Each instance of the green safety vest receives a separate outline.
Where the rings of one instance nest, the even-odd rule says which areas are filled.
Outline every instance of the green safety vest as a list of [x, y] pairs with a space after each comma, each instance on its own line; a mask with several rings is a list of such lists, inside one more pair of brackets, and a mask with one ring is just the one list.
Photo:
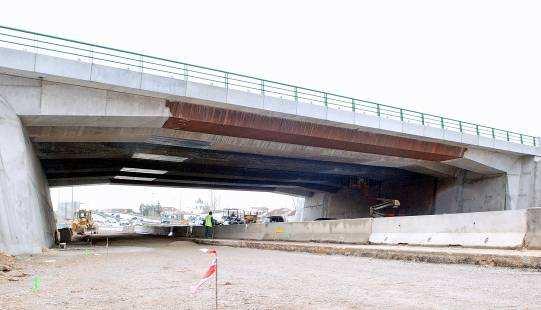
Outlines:
[[210, 227], [214, 226], [213, 225], [212, 221], [212, 217], [211, 215], [207, 215], [205, 218], [205, 226]]

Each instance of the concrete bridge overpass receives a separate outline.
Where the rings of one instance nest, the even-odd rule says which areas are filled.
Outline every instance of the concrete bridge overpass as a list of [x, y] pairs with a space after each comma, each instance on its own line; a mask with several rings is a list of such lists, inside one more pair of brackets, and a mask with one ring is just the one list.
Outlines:
[[119, 184], [270, 191], [306, 196], [304, 218], [308, 220], [319, 217], [354, 218], [368, 216], [367, 196], [399, 199], [403, 206], [402, 215], [415, 215], [523, 209], [540, 206], [537, 160], [540, 140], [536, 137], [343, 96], [179, 62], [6, 27], [0, 27], [0, 188], [2, 192], [0, 226], [0, 247], [15, 252], [24, 252], [51, 242], [50, 233], [54, 228], [48, 186], [110, 183]]

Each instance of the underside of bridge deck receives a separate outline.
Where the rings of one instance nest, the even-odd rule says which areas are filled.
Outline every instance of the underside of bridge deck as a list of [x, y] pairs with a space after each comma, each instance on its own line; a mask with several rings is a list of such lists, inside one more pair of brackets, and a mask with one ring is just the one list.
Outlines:
[[310, 196], [315, 192], [324, 192], [333, 193], [359, 180], [375, 182], [414, 179], [419, 178], [420, 174], [395, 168], [381, 167], [282, 157], [210, 150], [203, 146], [182, 147], [145, 143], [96, 143], [40, 142], [35, 144], [47, 178], [51, 186], [104, 183], [229, 189], [271, 191]]

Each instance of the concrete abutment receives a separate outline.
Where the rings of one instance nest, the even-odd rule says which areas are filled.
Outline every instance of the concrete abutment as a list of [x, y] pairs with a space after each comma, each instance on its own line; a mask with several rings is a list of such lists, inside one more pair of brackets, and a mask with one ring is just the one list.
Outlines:
[[51, 247], [54, 241], [55, 221], [48, 185], [39, 160], [18, 116], [5, 98], [0, 95], [0, 250], [12, 254], [25, 254], [41, 252], [43, 247]]

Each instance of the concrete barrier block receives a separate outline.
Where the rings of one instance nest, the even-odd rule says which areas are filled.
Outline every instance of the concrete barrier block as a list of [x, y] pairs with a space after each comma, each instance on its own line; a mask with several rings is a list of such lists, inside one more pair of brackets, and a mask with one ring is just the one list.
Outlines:
[[66, 59], [45, 55], [37, 54], [36, 57], [35, 71], [41, 73], [58, 76], [76, 79], [85, 80], [89, 80], [91, 76], [91, 64], [87, 62]]
[[365, 218], [363, 219], [355, 219], [324, 221], [310, 222], [274, 223], [262, 224], [258, 224], [217, 226], [215, 237], [221, 239], [267, 240], [290, 241], [340, 242], [365, 244], [368, 243], [371, 230], [371, 223], [372, 219]]
[[30, 71], [34, 71], [35, 65], [35, 53], [24, 51], [5, 48], [0, 48], [0, 67], [4, 67], [6, 68], [19, 70]]
[[227, 103], [246, 107], [255, 108], [263, 108], [263, 97], [259, 94], [251, 93], [244, 91], [233, 89], [229, 89], [227, 93]]
[[468, 247], [517, 248], [521, 248], [526, 230], [526, 210], [514, 210], [512, 211], [502, 211], [433, 215], [386, 218], [377, 218], [373, 220], [370, 242], [377, 244], [400, 244], [442, 246], [456, 245]]
[[186, 96], [209, 101], [222, 102], [226, 102], [227, 98], [227, 89], [220, 87], [208, 85], [203, 84], [194, 82], [187, 82], [187, 89]]
[[524, 240], [524, 247], [528, 249], [532, 249], [541, 250], [541, 208], [532, 208], [527, 210], [527, 229], [526, 234]]
[[92, 68], [91, 81], [118, 86], [139, 89], [141, 85], [141, 72], [132, 71], [130, 70], [106, 66], [96, 64], [92, 64]]
[[142, 76], [141, 89], [143, 90], [179, 96], [186, 96], [186, 81], [162, 76], [161, 76], [144, 73]]

